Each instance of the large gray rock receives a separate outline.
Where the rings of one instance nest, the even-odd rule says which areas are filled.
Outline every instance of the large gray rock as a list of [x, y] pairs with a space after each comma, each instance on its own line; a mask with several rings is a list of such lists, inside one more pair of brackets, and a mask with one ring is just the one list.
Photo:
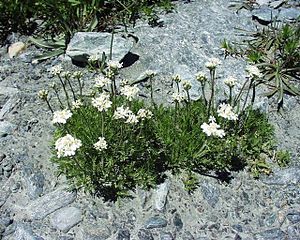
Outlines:
[[167, 197], [169, 190], [169, 182], [165, 182], [161, 184], [157, 187], [157, 188], [153, 197], [154, 197], [154, 208], [159, 211], [163, 211], [165, 208], [166, 203], [167, 199]]
[[62, 209], [61, 209], [54, 213], [50, 221], [53, 227], [66, 233], [67, 232], [73, 227], [79, 223], [82, 219], [82, 214], [81, 210], [75, 207], [67, 207]]
[[64, 189], [64, 188], [60, 188], [43, 196], [31, 202], [25, 210], [25, 214], [26, 214], [28, 219], [36, 219], [36, 220], [45, 218], [48, 215], [61, 208], [66, 206], [74, 201], [76, 197], [76, 193], [74, 192], [69, 192]]
[[262, 180], [265, 184], [274, 185], [282, 185], [295, 184], [299, 184], [300, 182], [300, 168], [298, 167], [290, 167], [292, 168], [288, 168], [275, 171], [273, 175]]
[[26, 189], [27, 191], [27, 195], [28, 195], [30, 199], [35, 199], [41, 195], [43, 191], [44, 184], [45, 178], [43, 174], [40, 170], [35, 169], [31, 166], [26, 166], [23, 171], [23, 177], [25, 184]]
[[[101, 58], [103, 51], [108, 57], [110, 53], [110, 49], [112, 34], [108, 33], [94, 32], [79, 32], [74, 35], [69, 44], [65, 53], [74, 60], [80, 62], [87, 62], [88, 57], [94, 55], [99, 55]], [[119, 61], [123, 59], [125, 55], [129, 52], [133, 45], [133, 42], [129, 39], [124, 38], [117, 34], [114, 35], [113, 47], [112, 60]]]

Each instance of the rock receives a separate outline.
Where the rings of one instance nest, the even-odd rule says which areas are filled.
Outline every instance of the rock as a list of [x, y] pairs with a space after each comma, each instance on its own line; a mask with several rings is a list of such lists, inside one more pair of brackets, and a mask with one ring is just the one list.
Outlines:
[[270, 1], [271, 0], [256, 0], [256, 3], [260, 5], [260, 6], [264, 5], [268, 5]]
[[203, 195], [203, 197], [208, 203], [211, 207], [215, 207], [215, 206], [218, 202], [219, 201], [220, 191], [218, 187], [211, 184], [207, 182], [204, 182], [201, 186], [201, 191]]
[[273, 175], [264, 179], [261, 180], [266, 184], [271, 185], [282, 185], [295, 184], [295, 185], [300, 183], [300, 168], [298, 167], [289, 167], [291, 168], [281, 169], [276, 171], [275, 170]]
[[2, 162], [6, 157], [6, 155], [2, 153], [0, 153], [0, 165]]
[[183, 223], [179, 214], [177, 213], [175, 213], [173, 221], [173, 223], [175, 226], [177, 230], [181, 230], [183, 227]]
[[35, 199], [41, 195], [43, 191], [44, 183], [45, 179], [43, 174], [41, 171], [34, 169], [31, 167], [26, 166], [24, 170], [23, 171], [23, 178], [26, 186], [27, 192], [27, 194], [31, 200]]
[[256, 234], [255, 235], [255, 240], [285, 240], [286, 235], [282, 230], [278, 228], [274, 228], [274, 229], [267, 230], [263, 232]]
[[6, 137], [8, 135], [12, 134], [12, 133], [16, 127], [15, 125], [7, 121], [0, 121], [0, 138]]
[[297, 211], [289, 213], [287, 215], [287, 219], [293, 224], [300, 222], [300, 212], [295, 212]]
[[153, 198], [154, 196], [154, 208], [159, 211], [163, 211], [165, 209], [165, 205], [167, 200], [167, 196], [169, 191], [169, 182], [166, 181], [158, 186], [155, 192]]
[[76, 234], [76, 238], [74, 239], [83, 240], [105, 240], [110, 238], [111, 232], [108, 226], [104, 225], [96, 224], [98, 225], [90, 224], [89, 225], [83, 228], [80, 228], [78, 233]]
[[43, 238], [39, 237], [38, 237], [35, 235], [30, 227], [20, 224], [18, 224], [15, 232], [13, 236], [14, 238], [12, 239], [17, 240], [43, 240]]
[[174, 240], [174, 239], [171, 233], [167, 232], [161, 232], [160, 235], [160, 240]]
[[261, 8], [253, 10], [252, 13], [252, 19], [257, 21], [261, 24], [263, 25], [267, 25], [272, 22], [277, 15], [278, 15], [279, 11], [268, 7], [266, 6], [262, 6]]
[[[289, 239], [288, 237], [288, 240], [298, 240], [300, 239], [299, 235], [300, 237], [300, 225], [295, 225], [293, 226], [288, 226], [287, 231], [286, 231], [288, 235]], [[296, 238], [297, 237], [299, 238]]]
[[[78, 62], [87, 62], [89, 56], [98, 55], [102, 58], [102, 53], [105, 52], [106, 56], [109, 56], [110, 52], [111, 38], [113, 34], [101, 32], [79, 32], [74, 35], [69, 44], [65, 53], [74, 60]], [[121, 61], [124, 57], [130, 50], [132, 48], [133, 42], [118, 35], [118, 34], [114, 34], [113, 49], [112, 59], [116, 61]]]
[[283, 21], [293, 21], [299, 18], [300, 14], [300, 10], [295, 8], [281, 8], [279, 13], [278, 20]]
[[285, 2], [286, 1], [280, 0], [276, 0], [271, 2], [270, 2], [269, 6], [275, 9], [276, 9], [282, 6]]
[[8, 52], [9, 58], [13, 58], [20, 54], [22, 52], [26, 49], [26, 45], [22, 42], [17, 42], [12, 44], [11, 44], [8, 49]]
[[147, 230], [143, 229], [140, 229], [138, 233], [138, 236], [139, 240], [154, 240], [154, 239], [151, 232]]
[[236, 224], [232, 225], [232, 227], [235, 231], [239, 232], [243, 232], [243, 227], [239, 224]]
[[18, 97], [14, 96], [12, 98], [11, 96], [2, 107], [0, 110], [0, 120], [4, 118], [4, 116], [13, 110], [16, 105], [20, 102], [20, 99]]
[[81, 210], [75, 207], [65, 207], [67, 208], [63, 208], [55, 212], [51, 218], [50, 223], [51, 221], [52, 226], [56, 229], [63, 231], [64, 233], [68, 232], [71, 228], [78, 224], [82, 219], [82, 214]]
[[162, 228], [167, 226], [167, 221], [165, 219], [158, 217], [152, 217], [150, 218], [145, 222], [144, 227], [147, 229]]
[[124, 228], [125, 229], [120, 229], [118, 232], [117, 236], [117, 240], [130, 240], [130, 233], [128, 229]]
[[48, 215], [61, 208], [66, 206], [74, 201], [76, 197], [76, 193], [74, 192], [70, 192], [66, 191], [64, 187], [61, 187], [56, 190], [36, 199], [29, 204], [25, 211], [28, 219], [33, 219], [37, 220], [45, 218]]

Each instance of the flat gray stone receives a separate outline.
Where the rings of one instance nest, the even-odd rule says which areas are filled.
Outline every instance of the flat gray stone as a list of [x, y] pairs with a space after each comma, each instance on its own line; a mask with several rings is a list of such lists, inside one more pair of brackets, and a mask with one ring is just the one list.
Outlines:
[[204, 182], [201, 186], [201, 190], [203, 197], [208, 203], [211, 207], [215, 207], [215, 206], [218, 202], [219, 201], [220, 191], [218, 187], [211, 184], [207, 182]]
[[76, 197], [76, 193], [74, 192], [69, 192], [64, 189], [64, 188], [60, 188], [43, 196], [31, 202], [28, 206], [25, 211], [28, 219], [33, 219], [37, 220], [45, 218], [47, 216], [57, 210], [61, 208], [66, 206], [74, 201]]
[[154, 208], [159, 211], [163, 211], [165, 208], [166, 203], [167, 199], [167, 197], [169, 190], [169, 182], [165, 182], [161, 184], [157, 187], [157, 188], [155, 192], [153, 198], [154, 196]]
[[295, 184], [299, 184], [300, 182], [300, 168], [294, 167], [290, 167], [292, 168], [283, 169], [275, 171], [273, 175], [264, 179], [262, 179], [262, 182], [269, 185], [282, 185]]
[[[108, 57], [110, 53], [111, 38], [112, 34], [108, 33], [94, 32], [79, 32], [74, 35], [69, 44], [65, 53], [74, 60], [80, 62], [87, 62], [89, 56], [98, 54], [101, 58], [103, 51]], [[116, 34], [114, 36], [113, 47], [112, 60], [119, 61], [123, 59], [125, 55], [129, 52], [133, 45], [133, 41], [124, 38]]]
[[297, 19], [298, 17], [299, 19], [300, 14], [300, 10], [295, 8], [281, 8], [279, 13], [278, 20], [285, 21], [292, 21]]
[[73, 227], [79, 223], [82, 219], [82, 211], [79, 209], [75, 207], [67, 207], [59, 210], [54, 213], [50, 221], [53, 227], [66, 233], [67, 232]]
[[256, 234], [255, 235], [255, 240], [284, 240], [286, 239], [286, 235], [282, 230], [278, 228], [274, 228], [274, 229], [267, 230], [263, 232]]
[[165, 219], [158, 217], [152, 217], [150, 218], [145, 222], [144, 227], [147, 229], [162, 228], [167, 226], [167, 221]]
[[44, 184], [45, 178], [43, 174], [40, 170], [34, 169], [30, 167], [25, 167], [25, 169], [23, 171], [23, 178], [25, 183], [26, 191], [27, 189], [27, 194], [31, 200], [35, 199], [41, 195], [43, 191]]
[[294, 211], [295, 212], [291, 212], [287, 214], [287, 219], [293, 224], [300, 222], [300, 212]]
[[43, 240], [43, 238], [41, 237], [36, 236], [33, 232], [32, 229], [24, 225], [20, 224], [21, 225], [18, 225], [14, 234], [13, 237], [14, 240]]
[[6, 137], [8, 135], [12, 134], [13, 132], [16, 127], [15, 125], [7, 121], [0, 121], [0, 138], [2, 137]]

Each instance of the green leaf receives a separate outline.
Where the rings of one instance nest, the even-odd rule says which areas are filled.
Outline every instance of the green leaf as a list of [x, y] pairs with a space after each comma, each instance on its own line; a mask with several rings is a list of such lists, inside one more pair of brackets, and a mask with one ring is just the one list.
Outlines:
[[57, 50], [51, 51], [40, 55], [35, 57], [33, 60], [37, 61], [41, 61], [46, 60], [52, 57], [58, 56], [62, 54], [64, 54], [65, 50], [63, 49], [59, 49]]

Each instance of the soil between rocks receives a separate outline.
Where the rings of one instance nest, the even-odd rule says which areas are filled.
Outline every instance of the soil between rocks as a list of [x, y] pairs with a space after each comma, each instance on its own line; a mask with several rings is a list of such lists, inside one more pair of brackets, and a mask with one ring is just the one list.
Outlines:
[[[81, 192], [71, 193], [66, 191], [67, 184], [63, 176], [57, 177], [55, 167], [49, 160], [51, 156], [50, 145], [54, 128], [50, 122], [52, 117], [45, 104], [37, 98], [37, 92], [54, 82], [47, 69], [63, 61], [66, 70], [73, 71], [79, 69], [62, 57], [35, 64], [30, 63], [33, 56], [41, 51], [31, 46], [25, 53], [14, 59], [9, 59], [5, 54], [1, 54], [0, 63], [0, 225], [0, 235], [4, 240], [27, 239], [135, 239], [185, 239], [284, 239], [295, 240], [300, 239], [300, 168], [299, 164], [300, 142], [300, 127], [299, 98], [286, 97], [283, 115], [279, 115], [273, 111], [269, 111], [269, 119], [274, 124], [279, 147], [289, 150], [292, 154], [292, 165], [285, 169], [274, 169], [273, 175], [256, 180], [246, 171], [233, 173], [234, 179], [229, 183], [223, 183], [214, 178], [206, 176], [199, 176], [199, 186], [192, 195], [187, 193], [179, 176], [170, 175], [166, 182], [149, 191], [138, 189], [132, 192], [132, 198], [122, 199], [115, 203], [102, 201]], [[203, 16], [203, 22], [208, 21], [216, 14], [219, 21], [215, 22], [216, 35], [210, 35], [212, 25], [208, 24], [205, 35], [209, 40], [209, 49], [201, 53], [212, 57], [219, 54], [219, 41], [223, 37], [221, 33], [222, 23], [229, 30], [239, 24], [246, 25], [251, 23], [251, 13], [244, 11], [238, 15], [227, 8], [229, 1], [197, 1], [186, 4], [178, 4], [177, 14], [163, 16], [166, 28], [171, 29], [170, 38], [176, 36], [174, 48], [179, 50], [159, 57], [157, 63], [149, 52], [153, 46], [148, 47], [146, 39], [139, 52], [141, 60], [121, 73], [126, 76], [137, 75], [144, 70], [157, 66], [156, 70], [161, 70], [165, 67], [165, 75], [172, 74], [176, 71], [169, 62], [175, 62], [174, 58], [182, 54], [182, 66], [197, 51], [195, 42], [192, 53], [188, 51], [189, 46], [182, 42], [186, 52], [180, 52], [180, 42], [185, 36], [179, 37], [176, 26], [185, 32], [197, 18], [195, 11], [206, 12]], [[245, 64], [242, 60], [229, 60], [221, 70], [225, 76], [233, 70], [227, 64], [236, 64], [234, 70], [243, 76], [242, 69]], [[168, 82], [161, 81], [162, 97], [169, 91]], [[156, 32], [163, 31], [144, 26], [144, 30], [135, 30], [151, 33], [154, 37]], [[200, 66], [191, 61], [192, 69], [196, 70]], [[91, 81], [92, 76], [86, 73], [86, 82]], [[15, 40], [24, 40], [25, 36], [20, 36]], [[274, 108], [270, 100], [269, 109]], [[171, 43], [165, 38], [166, 45]], [[198, 42], [196, 35], [193, 41]], [[152, 63], [146, 66], [145, 62]], [[224, 22], [229, 17], [229, 22]], [[178, 19], [184, 20], [178, 23]]]

